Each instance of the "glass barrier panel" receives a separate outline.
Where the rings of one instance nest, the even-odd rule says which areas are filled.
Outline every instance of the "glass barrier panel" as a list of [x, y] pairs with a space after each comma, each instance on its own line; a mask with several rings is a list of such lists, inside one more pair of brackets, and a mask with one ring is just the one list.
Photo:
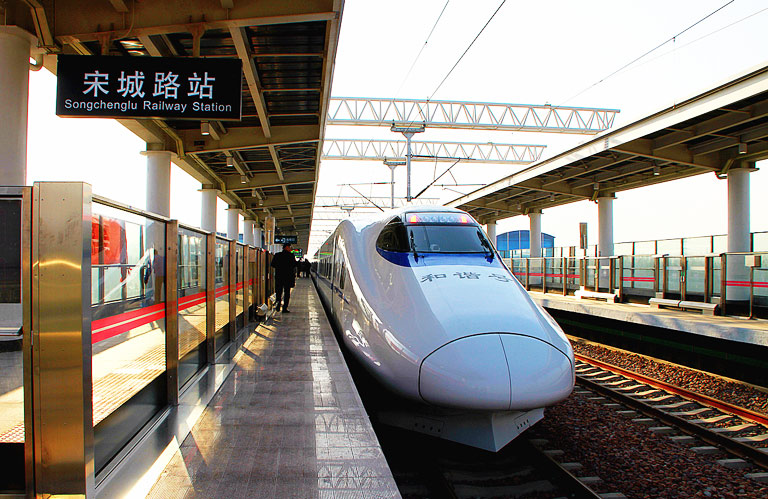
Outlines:
[[686, 261], [686, 299], [690, 300], [694, 299], [703, 301], [705, 292], [706, 268], [706, 257], [688, 257]]
[[657, 254], [667, 254], [671, 256], [677, 256], [681, 255], [682, 251], [682, 239], [668, 239], [666, 240], [659, 240], [657, 243]]
[[712, 236], [704, 236], [702, 237], [683, 238], [683, 251], [682, 255], [686, 256], [691, 255], [702, 255], [712, 253]]
[[722, 261], [721, 257], [713, 257], [711, 260], [711, 267], [712, 265], [711, 276], [712, 274], [710, 285], [711, 287], [710, 292], [711, 296], [716, 297], [721, 297], [721, 284], [722, 274], [721, 269], [722, 265]]
[[656, 241], [642, 241], [635, 243], [635, 247], [634, 254], [637, 255], [652, 255], [657, 254], [656, 247]]
[[[752, 251], [757, 252], [768, 251], [768, 232], [757, 232], [752, 234]], [[767, 255], [763, 255], [764, 258]]]
[[586, 273], [586, 277], [585, 288], [595, 291], [595, 282], [596, 262], [594, 258], [585, 258], [584, 262]]
[[229, 242], [216, 240], [215, 247], [214, 269], [215, 283], [215, 350], [218, 351], [229, 341], [229, 269]]
[[682, 268], [681, 264], [682, 262], [680, 257], [669, 257], [661, 261], [666, 263], [666, 292], [675, 295], [679, 295], [681, 292], [681, 276]]
[[206, 337], [206, 267], [205, 246], [206, 236], [184, 228], [179, 228], [178, 241], [178, 343], [179, 361], [178, 370], [179, 386], [183, 386], [191, 378], [207, 363], [205, 344]]
[[165, 223], [156, 221], [94, 202], [92, 221], [92, 273], [98, 277], [93, 283], [98, 291], [92, 298], [92, 335], [93, 421], [95, 428], [95, 464], [98, 472], [166, 402], [165, 359]]
[[25, 485], [24, 444], [25, 440], [23, 355], [22, 340], [23, 315], [22, 302], [22, 203], [21, 199], [1, 199], [0, 204], [0, 368], [0, 454], [3, 464], [0, 474], [0, 489], [11, 491], [24, 491]]
[[713, 241], [713, 253], [718, 254], [727, 252], [727, 235], [717, 235], [719, 236], [714, 236]]
[[631, 255], [633, 250], [633, 242], [626, 242], [624, 243], [616, 243], [614, 246], [614, 255]]
[[655, 258], [648, 256], [634, 256], [631, 260], [631, 268], [628, 272], [625, 267], [624, 279], [624, 287], [653, 290], [655, 282], [654, 274]]
[[[741, 315], [747, 312], [741, 308], [748, 304], [750, 293], [750, 268], [746, 266], [745, 255], [741, 254], [727, 254], [726, 284], [726, 299], [730, 308], [726, 311], [730, 315]], [[732, 304], [737, 306], [732, 308]]]
[[531, 258], [529, 265], [529, 283], [530, 287], [534, 288], [541, 288], [543, 276], [543, 260], [539, 258]]
[[760, 254], [761, 265], [759, 267], [755, 267], [753, 271], [753, 294], [754, 306], [764, 308], [768, 307], [768, 254]]

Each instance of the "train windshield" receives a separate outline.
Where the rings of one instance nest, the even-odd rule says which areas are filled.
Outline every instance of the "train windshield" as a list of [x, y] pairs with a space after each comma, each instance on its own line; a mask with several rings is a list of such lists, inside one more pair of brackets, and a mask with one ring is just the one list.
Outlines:
[[481, 228], [474, 224], [434, 223], [415, 223], [411, 221], [407, 225], [399, 218], [395, 218], [387, 224], [380, 234], [377, 241], [377, 247], [386, 251], [428, 253], [492, 253], [491, 246]]

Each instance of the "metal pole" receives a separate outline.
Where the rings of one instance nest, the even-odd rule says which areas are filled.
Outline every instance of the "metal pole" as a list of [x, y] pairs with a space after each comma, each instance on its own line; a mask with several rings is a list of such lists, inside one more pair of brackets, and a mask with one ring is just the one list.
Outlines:
[[389, 167], [391, 171], [391, 208], [393, 209], [395, 208], [394, 199], [394, 176], [395, 166], [389, 166]]
[[412, 201], [411, 194], [411, 139], [413, 135], [413, 132], [405, 132], [404, 134], [407, 140], [407, 157], [406, 161], [407, 167], [407, 202]]

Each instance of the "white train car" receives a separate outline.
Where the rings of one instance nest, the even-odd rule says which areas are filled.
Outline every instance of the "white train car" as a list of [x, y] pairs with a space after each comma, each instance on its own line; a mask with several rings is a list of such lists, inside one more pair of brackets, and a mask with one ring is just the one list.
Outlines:
[[396, 407], [377, 416], [384, 422], [496, 452], [543, 416], [544, 407], [565, 399], [574, 387], [574, 359], [571, 345], [556, 322], [535, 303], [503, 263], [477, 222], [464, 211], [443, 207], [409, 207], [390, 211], [374, 219], [342, 221], [316, 254], [313, 275], [318, 291], [349, 350], [379, 382], [396, 394], [413, 402], [405, 410]]

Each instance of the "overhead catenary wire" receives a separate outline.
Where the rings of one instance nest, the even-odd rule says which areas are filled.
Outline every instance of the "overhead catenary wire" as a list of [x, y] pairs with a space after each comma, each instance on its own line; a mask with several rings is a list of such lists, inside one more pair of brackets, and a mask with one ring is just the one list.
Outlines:
[[451, 0], [447, 0], [430, 31], [422, 46], [411, 65], [406, 75], [403, 79], [400, 85], [395, 93], [395, 98], [399, 96], [400, 92], [407, 81], [428, 43], [431, 37], [444, 13], [450, 1]]
[[506, 2], [506, 0], [502, 0], [501, 4], [497, 8], [485, 24], [455, 63], [428, 98], [427, 101], [430, 101], [432, 98], [442, 86], [458, 65], [471, 48]]
[[611, 73], [567, 99], [560, 105], [564, 105], [579, 96], [617, 74], [670, 42], [674, 42], [677, 38], [731, 4], [735, 2], [735, 0], [729, 0], [729, 1], [716, 9], [675, 35], [663, 41], [663, 42], [627, 63]]

